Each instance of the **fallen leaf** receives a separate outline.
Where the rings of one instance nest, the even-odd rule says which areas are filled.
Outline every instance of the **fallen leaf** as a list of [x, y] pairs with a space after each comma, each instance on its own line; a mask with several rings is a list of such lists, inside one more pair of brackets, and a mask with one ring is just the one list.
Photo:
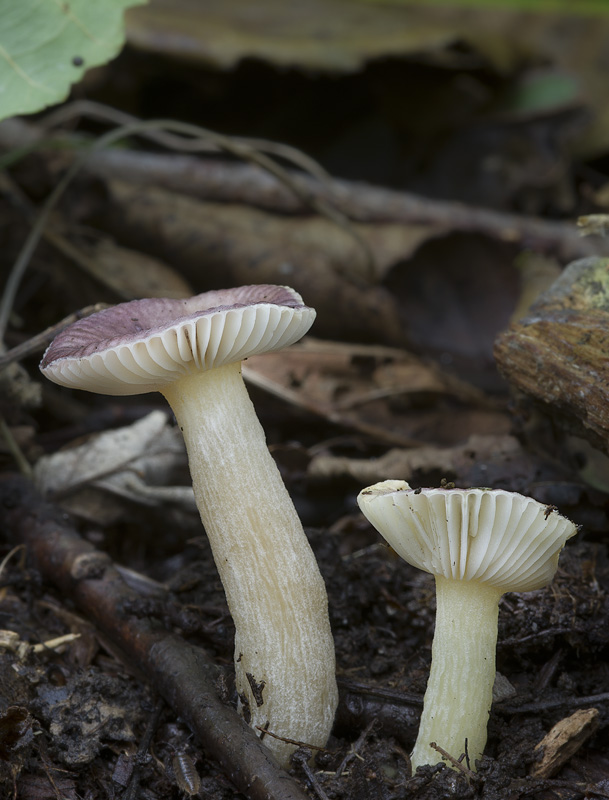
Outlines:
[[[277, 0], [261, 0], [253, 14], [250, 0], [153, 0], [146, 6], [127, 12], [128, 43], [139, 49], [229, 70], [250, 57], [281, 67], [341, 74], [355, 72], [374, 60], [411, 56], [436, 57], [445, 70], [454, 62], [455, 70], [462, 71], [457, 49], [450, 50], [457, 41], [491, 63], [499, 74], [520, 71], [525, 64], [555, 64], [563, 75], [560, 83], [553, 74], [553, 94], [594, 110], [589, 123], [576, 142], [579, 153], [589, 155], [605, 152], [609, 122], [609, 106], [606, 102], [606, 55], [609, 38], [609, 19], [601, 3], [557, 5], [552, 8], [517, 8], [496, 4], [393, 2], [338, 0], [309, 0], [295, 4]], [[519, 99], [521, 106], [525, 88], [530, 105], [531, 86], [520, 86]], [[571, 76], [577, 76], [577, 85], [565, 85]]]
[[[111, 196], [92, 220], [124, 244], [154, 255], [176, 266], [197, 290], [253, 283], [290, 284], [319, 312], [316, 327], [323, 336], [332, 338], [365, 337], [396, 345], [404, 340], [394, 299], [384, 287], [362, 280], [367, 256], [358, 241], [346, 231], [329, 220], [315, 216], [289, 217], [235, 204], [208, 203], [155, 188], [134, 186], [112, 181], [107, 185]], [[354, 229], [368, 243], [376, 265], [375, 279], [380, 280], [395, 263], [407, 258], [426, 240], [439, 234], [438, 227], [379, 223], [353, 225]]]
[[520, 455], [521, 449], [517, 439], [508, 435], [497, 436], [491, 435], [485, 436], [473, 435], [464, 444], [446, 448], [442, 448], [430, 445], [410, 449], [392, 448], [380, 457], [374, 458], [354, 458], [330, 455], [323, 453], [314, 456], [309, 463], [307, 474], [312, 479], [334, 479], [344, 477], [350, 477], [364, 485], [370, 485], [384, 480], [393, 479], [409, 481], [415, 479], [420, 480], [424, 475], [437, 474], [458, 478], [460, 483], [464, 482], [466, 469], [470, 469], [474, 459], [481, 465], [490, 458], [508, 460]]
[[507, 433], [509, 426], [508, 416], [475, 387], [444, 372], [435, 365], [425, 363], [406, 351], [387, 347], [349, 344], [317, 340], [308, 337], [290, 349], [289, 355], [268, 353], [261, 357], [252, 357], [244, 364], [243, 373], [247, 381], [336, 424], [362, 432], [380, 441], [394, 445], [413, 446], [432, 441], [446, 445], [464, 441], [472, 433]]
[[35, 483], [45, 494], [61, 498], [65, 507], [79, 516], [95, 520], [100, 524], [109, 524], [120, 516], [121, 508], [108, 503], [108, 493], [141, 505], [152, 507], [173, 506], [189, 513], [196, 513], [196, 506], [191, 486], [166, 486], [178, 467], [183, 468], [186, 464], [185, 447], [180, 433], [168, 423], [166, 415], [161, 411], [153, 412], [129, 426], [94, 435], [84, 444], [41, 457], [34, 468]]
[[75, 243], [53, 230], [47, 230], [44, 235], [55, 247], [103, 285], [109, 288], [122, 300], [128, 300], [149, 297], [165, 297], [176, 298], [189, 297], [194, 293], [191, 287], [175, 270], [151, 256], [121, 246], [106, 237], [91, 243], [80, 242]]
[[131, 425], [92, 436], [86, 443], [76, 447], [59, 451], [51, 455], [41, 457], [35, 466], [34, 474], [35, 482], [40, 491], [47, 495], [68, 492], [123, 469], [146, 453], [150, 455], [153, 445], [158, 446], [159, 438], [167, 423], [167, 416], [162, 411], [154, 411]]

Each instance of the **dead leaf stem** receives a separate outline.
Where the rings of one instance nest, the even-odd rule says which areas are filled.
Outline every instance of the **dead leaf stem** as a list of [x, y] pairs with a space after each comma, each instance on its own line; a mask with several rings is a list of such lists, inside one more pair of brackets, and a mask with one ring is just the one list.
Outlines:
[[[41, 126], [46, 132], [78, 117], [85, 117], [120, 126], [138, 122], [138, 118], [132, 115], [95, 101], [81, 99], [71, 102], [48, 114], [41, 121]], [[297, 148], [285, 144], [258, 138], [242, 137], [220, 137], [240, 146], [279, 157], [308, 173], [321, 182], [331, 186], [331, 177], [319, 163]], [[170, 150], [193, 153], [208, 152], [217, 152], [221, 149], [213, 140], [204, 138], [187, 138], [162, 130], [152, 130], [147, 133], [147, 138]]]

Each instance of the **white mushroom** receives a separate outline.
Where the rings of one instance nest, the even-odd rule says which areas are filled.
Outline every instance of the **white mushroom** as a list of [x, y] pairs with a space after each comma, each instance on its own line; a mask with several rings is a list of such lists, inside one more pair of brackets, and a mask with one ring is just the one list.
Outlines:
[[[290, 288], [264, 285], [208, 292], [186, 300], [150, 299], [128, 302], [102, 311], [72, 325], [57, 336], [45, 354], [40, 367], [47, 378], [62, 385], [104, 394], [127, 395], [160, 390], [171, 406], [185, 438], [195, 496], [235, 624], [235, 668], [242, 713], [253, 727], [267, 728], [272, 734], [324, 747], [330, 732], [337, 702], [334, 650], [329, 622], [325, 586], [303, 528], [266, 443], [266, 439], [241, 376], [241, 360], [249, 356], [286, 347], [301, 338], [311, 326], [316, 312], [302, 304], [302, 298]], [[267, 735], [264, 741], [284, 766], [295, 747]]]
[[540, 588], [551, 582], [557, 568], [559, 555], [567, 539], [577, 532], [576, 526], [563, 516], [531, 498], [501, 490], [475, 489], [430, 489], [414, 490], [404, 481], [386, 481], [362, 490], [357, 499], [363, 513], [397, 553], [409, 563], [435, 576], [437, 604], [436, 625], [432, 648], [432, 661], [418, 736], [411, 758], [413, 767], [441, 762], [442, 756], [430, 744], [435, 743], [457, 760], [466, 752], [472, 769], [484, 750], [494, 682], [499, 600], [506, 591], [523, 592]]

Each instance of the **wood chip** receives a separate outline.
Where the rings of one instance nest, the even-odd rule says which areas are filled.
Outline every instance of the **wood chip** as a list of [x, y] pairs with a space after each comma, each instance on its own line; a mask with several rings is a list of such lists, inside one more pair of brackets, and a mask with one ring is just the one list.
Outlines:
[[556, 774], [565, 764], [597, 730], [599, 726], [599, 711], [595, 708], [581, 709], [570, 716], [558, 722], [540, 742], [535, 749], [536, 754], [542, 753], [541, 759], [531, 766], [530, 775], [537, 778], [548, 778]]

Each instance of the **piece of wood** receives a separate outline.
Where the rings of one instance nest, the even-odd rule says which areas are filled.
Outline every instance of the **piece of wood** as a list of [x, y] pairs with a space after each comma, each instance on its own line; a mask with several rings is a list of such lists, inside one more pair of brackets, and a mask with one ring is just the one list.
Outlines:
[[555, 724], [549, 732], [537, 745], [534, 752], [541, 755], [540, 759], [533, 764], [530, 770], [530, 775], [537, 778], [548, 778], [556, 774], [566, 763], [596, 731], [599, 726], [599, 711], [595, 708], [589, 708], [579, 710]]
[[495, 356], [499, 369], [514, 388], [527, 396], [559, 425], [571, 433], [584, 437], [596, 447], [609, 454], [609, 258], [591, 258], [573, 262], [554, 284], [534, 303], [526, 317], [514, 323], [496, 339]]
[[[324, 185], [313, 177], [299, 174], [298, 180], [306, 191], [327, 202], [334, 203], [350, 218], [362, 222], [402, 222], [476, 233], [501, 241], [517, 243], [524, 248], [555, 255], [564, 261], [609, 251], [609, 241], [581, 237], [574, 225], [468, 205], [452, 201], [442, 201], [359, 182], [333, 178]], [[134, 185], [155, 186], [208, 201], [224, 203], [243, 203], [281, 213], [304, 213], [307, 209], [291, 190], [258, 166], [190, 155], [154, 153], [130, 149], [111, 148], [91, 153], [85, 168], [87, 172], [107, 178], [120, 178]], [[21, 119], [12, 118], [0, 124], [0, 149], [7, 150], [36, 144], [47, 134], [45, 130]], [[70, 141], [70, 135], [62, 130], [61, 137]], [[65, 158], [70, 159], [70, 150], [65, 150]]]

